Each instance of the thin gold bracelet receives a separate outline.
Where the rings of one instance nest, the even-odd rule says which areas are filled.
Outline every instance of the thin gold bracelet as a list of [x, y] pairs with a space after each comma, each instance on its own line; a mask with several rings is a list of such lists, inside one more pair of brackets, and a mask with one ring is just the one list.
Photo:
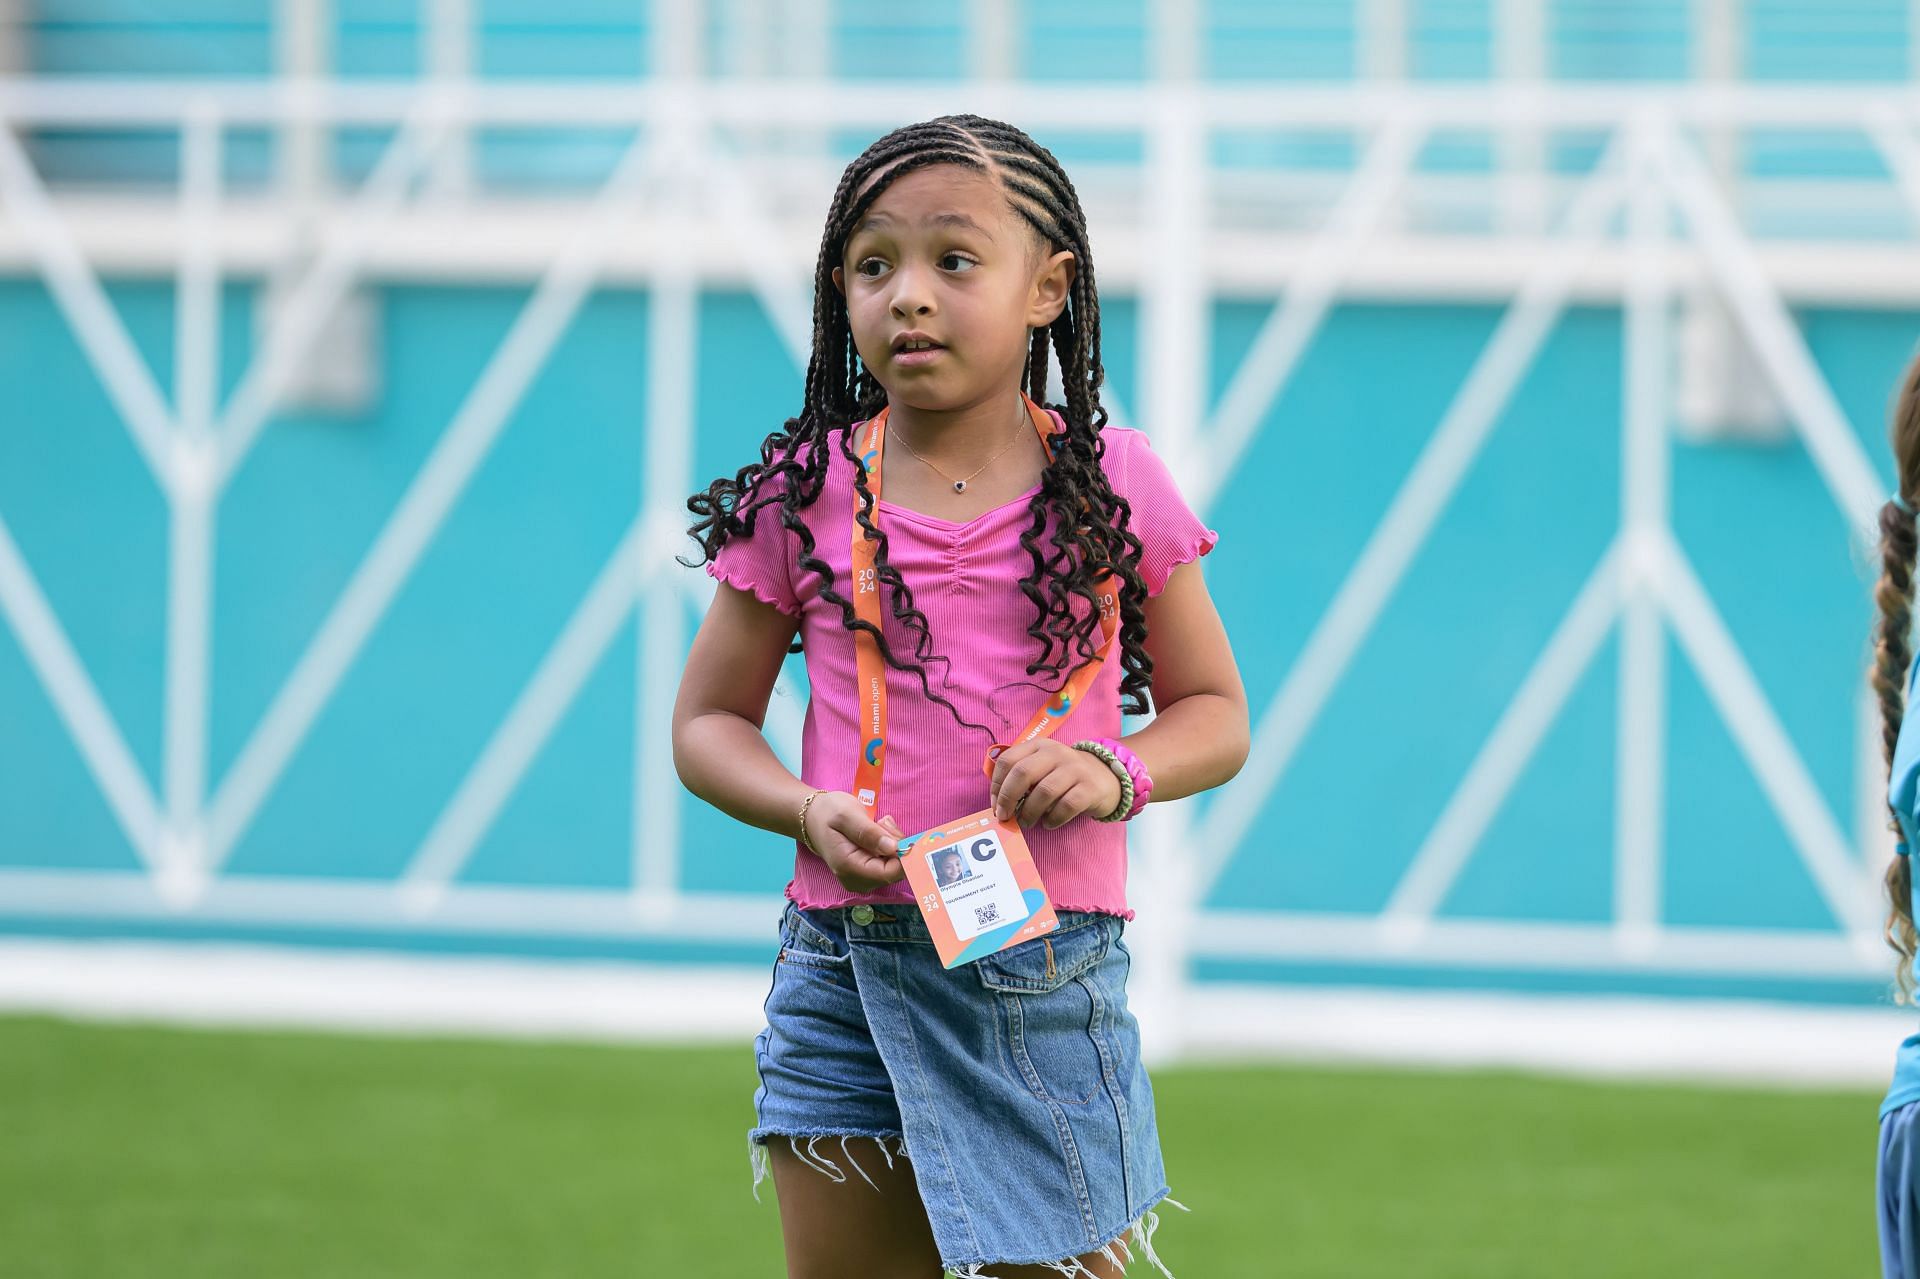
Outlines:
[[803, 802], [798, 813], [799, 835], [800, 841], [807, 850], [818, 855], [817, 851], [812, 844], [806, 830], [805, 822], [809, 807], [816, 797], [821, 794], [826, 793], [826, 788], [813, 790]]

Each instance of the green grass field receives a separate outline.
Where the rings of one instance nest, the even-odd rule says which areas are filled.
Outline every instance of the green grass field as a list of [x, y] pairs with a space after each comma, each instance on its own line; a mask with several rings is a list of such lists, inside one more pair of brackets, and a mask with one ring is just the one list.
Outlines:
[[[0, 1018], [0, 1274], [10, 1279], [226, 1279], [653, 1276], [776, 1279], [784, 1273], [772, 1193], [754, 1203], [745, 1148], [753, 1075], [750, 1048], [695, 1049], [193, 1031]], [[1157, 1243], [1180, 1279], [1286, 1276], [1494, 1279], [1501, 1276], [1773, 1276], [1827, 1279], [1878, 1274], [1871, 1211], [1875, 1095], [1601, 1085], [1518, 1076], [1259, 1067], [1166, 1070], [1155, 1074], [1170, 1183], [1194, 1212], [1167, 1211]]]

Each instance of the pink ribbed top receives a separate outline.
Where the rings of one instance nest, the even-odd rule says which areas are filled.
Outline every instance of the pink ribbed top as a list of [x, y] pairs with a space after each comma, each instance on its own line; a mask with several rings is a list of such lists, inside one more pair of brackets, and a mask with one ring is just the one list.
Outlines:
[[[989, 804], [985, 748], [1019, 730], [1050, 690], [1024, 670], [1039, 650], [1026, 633], [1033, 607], [1018, 585], [1032, 567], [1019, 541], [1035, 489], [962, 523], [879, 502], [879, 524], [888, 537], [888, 561], [898, 568], [928, 622], [936, 658], [925, 663], [930, 685], [971, 721], [992, 727], [993, 736], [960, 725], [946, 708], [926, 697], [913, 674], [887, 668], [888, 749], [878, 808], [910, 835]], [[776, 507], [759, 510], [752, 537], [731, 539], [706, 571], [797, 618], [811, 695], [804, 724], [800, 777], [813, 787], [851, 789], [858, 747], [855, 646], [837, 605], [819, 598], [820, 577], [799, 565], [799, 538], [782, 527]], [[1141, 431], [1108, 425], [1102, 462], [1113, 489], [1131, 503], [1131, 528], [1144, 546], [1139, 570], [1150, 595], [1158, 595], [1175, 567], [1211, 550], [1219, 537], [1188, 508], [1165, 465]], [[1133, 917], [1126, 901], [1126, 823], [1104, 823], [1084, 814], [1058, 829], [1030, 826], [1023, 833], [1056, 906]], [[833, 568], [836, 593], [848, 594], [854, 468], [834, 433], [823, 493], [801, 516], [815, 539], [814, 553]], [[785, 895], [805, 908], [913, 900], [904, 881], [871, 894], [852, 894], [795, 837], [795, 870]], [[1120, 657], [1117, 645], [1091, 689], [1053, 734], [1063, 742], [1121, 734]], [[883, 584], [883, 630], [896, 656], [910, 657], [913, 637], [892, 615]]]

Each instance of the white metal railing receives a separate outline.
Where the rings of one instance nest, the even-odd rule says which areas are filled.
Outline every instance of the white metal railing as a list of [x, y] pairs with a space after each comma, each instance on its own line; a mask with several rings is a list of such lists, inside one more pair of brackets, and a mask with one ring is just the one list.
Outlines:
[[[1310, 340], [1374, 249], [1406, 234], [1392, 211], [1433, 128], [1497, 128], [1510, 119], [1604, 132], [1610, 144], [1504, 283], [1507, 311], [1268, 705], [1258, 708], [1250, 764], [1193, 825], [1190, 804], [1152, 805], [1136, 834], [1135, 883], [1156, 908], [1141, 919], [1142, 992], [1167, 1035], [1194, 956], [1300, 958], [1798, 977], [1882, 972], [1869, 867], [1884, 851], [1870, 819], [1858, 849], [1822, 795], [1669, 525], [1665, 351], [1676, 298], [1709, 288], [1753, 348], [1833, 501], [1864, 546], [1882, 486], [1790, 315], [1775, 271], [1694, 137], [1698, 129], [1853, 127], [1872, 140], [1920, 214], [1920, 97], [1851, 91], [1545, 89], [1247, 91], [1183, 85], [1055, 90], [999, 83], [932, 90], [820, 84], [812, 93], [735, 87], [364, 89], [325, 84], [156, 85], [0, 83], [0, 246], [14, 246], [42, 277], [164, 495], [170, 512], [164, 773], [157, 786], [140, 768], [0, 515], [0, 609], [147, 873], [0, 872], [7, 909], [73, 915], [728, 939], [759, 936], [768, 899], [683, 892], [667, 722], [690, 609], [704, 606], [710, 583], [675, 566], [691, 473], [694, 301], [714, 277], [698, 254], [654, 254], [629, 265], [654, 296], [647, 342], [647, 488], [625, 533], [397, 880], [322, 883], [226, 873], [223, 866], [428, 546], [634, 221], [671, 244], [716, 212], [748, 259], [727, 269], [748, 279], [799, 366], [809, 345], [811, 243], [786, 236], [730, 132], [781, 123], [870, 129], [963, 106], [1016, 119], [1033, 131], [1110, 131], [1144, 138], [1148, 200], [1130, 231], [1144, 247], [1128, 283], [1141, 296], [1143, 420], [1203, 513], [1261, 428]], [[1628, 327], [1621, 524], [1378, 915], [1335, 916], [1214, 909], [1208, 897], [1573, 296], [1595, 288], [1621, 298]], [[284, 386], [392, 227], [429, 214], [409, 203], [413, 185], [460, 126], [629, 124], [634, 140], [592, 201], [566, 212], [526, 304], [224, 776], [205, 775], [214, 524], [222, 492], [270, 422]], [[1438, 919], [1437, 907], [1614, 624], [1622, 631], [1614, 921], [1602, 925]], [[1678, 639], [1835, 921], [1831, 935], [1668, 927], [1659, 898], [1667, 683], [1663, 627]], [[457, 876], [627, 618], [639, 610], [638, 702], [632, 887], [628, 891], [459, 885]], [[317, 245], [266, 342], [228, 400], [218, 403], [219, 290], [228, 273], [219, 144], [229, 129], [294, 122], [400, 126], [361, 190], [322, 210]], [[1206, 143], [1212, 129], [1254, 125], [1338, 127], [1366, 141], [1364, 155], [1322, 227], [1299, 243], [1281, 297], [1210, 415], [1203, 372], [1216, 276], [1203, 268], [1212, 213]], [[167, 248], [178, 272], [176, 396], [170, 403], [133, 347], [61, 197], [49, 191], [9, 128], [113, 126], [134, 121], [179, 129], [182, 180]], [[778, 698], [768, 731], [790, 763], [798, 757], [794, 698]], [[1427, 243], [1429, 254], [1484, 252], [1472, 236]], [[1861, 751], [1862, 794], [1871, 790], [1874, 755]], [[1592, 262], [1611, 253], [1618, 271], [1595, 279]], [[1876, 731], [1863, 698], [1861, 738]]]

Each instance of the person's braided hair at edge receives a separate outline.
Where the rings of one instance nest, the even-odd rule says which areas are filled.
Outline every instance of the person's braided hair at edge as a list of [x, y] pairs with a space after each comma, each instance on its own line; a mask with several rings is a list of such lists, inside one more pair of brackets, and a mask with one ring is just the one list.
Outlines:
[[[844, 628], [870, 632], [886, 665], [915, 674], [926, 694], [966, 726], [994, 735], [929, 687], [924, 662], [950, 660], [935, 652], [926, 620], [888, 556], [888, 536], [873, 523], [874, 500], [847, 426], [870, 418], [886, 405], [885, 390], [861, 361], [852, 339], [847, 313], [832, 279], [852, 230], [891, 182], [919, 168], [946, 163], [978, 171], [995, 181], [1048, 253], [1069, 249], [1077, 261], [1067, 304], [1047, 328], [1033, 330], [1022, 390], [1044, 406], [1050, 343], [1059, 361], [1066, 403], [1054, 406], [1066, 424], [1029, 506], [1030, 521], [1020, 540], [1033, 565], [1021, 588], [1035, 608], [1027, 632], [1041, 655], [1026, 667], [1027, 674], [1050, 673], [1049, 692], [1063, 684], [1066, 672], [1094, 654], [1098, 609], [1092, 585], [1102, 572], [1112, 571], [1118, 588], [1122, 709], [1140, 715], [1149, 709], [1152, 663], [1145, 650], [1144, 585], [1138, 570], [1142, 544], [1130, 528], [1130, 504], [1112, 488], [1100, 464], [1108, 415], [1098, 396], [1104, 378], [1095, 277], [1083, 213], [1074, 187], [1053, 153], [1013, 126], [972, 115], [949, 115], [899, 129], [877, 140], [845, 169], [831, 202], [816, 267], [813, 339], [801, 410], [761, 444], [761, 460], [693, 495], [686, 505], [698, 518], [689, 530], [710, 563], [731, 536], [750, 536], [761, 509], [771, 506], [800, 543], [799, 565], [821, 578], [820, 597], [839, 606]], [[815, 554], [815, 538], [799, 514], [821, 495], [829, 460], [822, 443], [837, 430], [842, 453], [854, 464], [859, 524], [877, 545], [876, 575], [887, 586], [893, 615], [914, 638], [913, 663], [901, 662], [880, 630], [856, 618], [851, 601], [835, 589], [831, 568]], [[773, 479], [784, 480], [776, 496], [764, 490]], [[1088, 606], [1077, 618], [1071, 601], [1077, 597]]]
[[[1920, 498], [1920, 360], [1917, 356], [1906, 369], [1892, 406], [1890, 438], [1897, 476], [1897, 498], [1884, 504], [1880, 513], [1882, 572], [1875, 589], [1874, 657], [1868, 675], [1882, 714], [1882, 743], [1885, 762], [1891, 767], [1906, 708], [1906, 677], [1912, 658], [1911, 637], [1916, 551], [1916, 519], [1912, 507]], [[1884, 936], [1899, 957], [1895, 1002], [1914, 1003], [1913, 962], [1918, 939], [1910, 907], [1911, 856], [1895, 855], [1888, 865], [1884, 882], [1889, 904]], [[1889, 812], [1889, 823], [1897, 838], [1904, 839], [1897, 817]]]

